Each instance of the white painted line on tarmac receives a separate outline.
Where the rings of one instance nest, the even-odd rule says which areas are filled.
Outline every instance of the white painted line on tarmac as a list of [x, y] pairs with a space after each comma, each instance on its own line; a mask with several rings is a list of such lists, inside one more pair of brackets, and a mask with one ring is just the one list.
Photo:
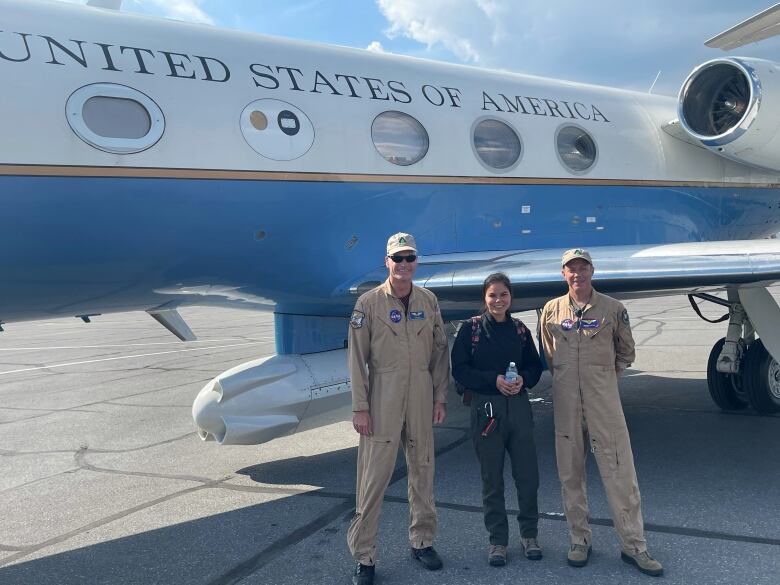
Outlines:
[[24, 347], [20, 347], [0, 348], [0, 352], [21, 351], [58, 350], [79, 349], [92, 349], [115, 348], [139, 346], [144, 347], [155, 345], [189, 344], [202, 343], [218, 343], [228, 341], [249, 341], [258, 342], [262, 341], [273, 340], [274, 336], [260, 336], [262, 337], [246, 338], [205, 339], [184, 342], [180, 341], [139, 343], [114, 344], [94, 345], [66, 346]]
[[240, 347], [259, 344], [265, 342], [257, 341], [246, 343], [204, 347], [158, 352], [125, 356], [121, 356], [97, 359], [40, 366], [4, 371], [0, 372], [0, 375], [55, 368], [79, 365], [109, 361], [130, 359], [178, 353], [216, 349], [221, 349], [235, 347]]

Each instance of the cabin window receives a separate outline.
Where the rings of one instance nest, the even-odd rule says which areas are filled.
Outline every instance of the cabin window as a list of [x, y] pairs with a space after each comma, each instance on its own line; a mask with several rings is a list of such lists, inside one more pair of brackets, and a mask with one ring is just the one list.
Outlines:
[[159, 107], [151, 98], [132, 88], [117, 84], [99, 83], [85, 86], [72, 93], [66, 105], [66, 113], [69, 125], [77, 136], [95, 148], [108, 152], [119, 154], [129, 154], [142, 151], [152, 146], [161, 138], [164, 128], [164, 117]]
[[297, 159], [306, 153], [312, 146], [315, 135], [313, 124], [303, 111], [289, 103], [274, 99], [260, 99], [252, 102], [245, 107], [240, 116], [240, 126], [244, 139], [255, 152], [271, 160], [286, 161]]
[[408, 114], [396, 111], [387, 111], [378, 115], [372, 123], [371, 134], [374, 146], [380, 155], [389, 162], [401, 166], [411, 165], [421, 160], [426, 154], [429, 147], [429, 138], [427, 132], [420, 122]]
[[151, 121], [149, 113], [142, 104], [132, 99], [100, 96], [96, 96], [88, 99], [84, 104], [82, 110], [82, 116], [87, 127], [97, 135], [108, 138], [118, 138], [139, 139], [147, 135], [151, 127]]
[[493, 118], [485, 118], [477, 121], [473, 128], [472, 135], [472, 144], [479, 160], [489, 169], [493, 171], [505, 172], [512, 168], [519, 162], [522, 151], [522, 144], [519, 136], [513, 128], [503, 121]]
[[582, 174], [588, 172], [595, 163], [598, 152], [595, 141], [588, 132], [576, 125], [564, 125], [557, 130], [555, 138], [557, 152], [559, 159], [566, 169], [575, 174]]

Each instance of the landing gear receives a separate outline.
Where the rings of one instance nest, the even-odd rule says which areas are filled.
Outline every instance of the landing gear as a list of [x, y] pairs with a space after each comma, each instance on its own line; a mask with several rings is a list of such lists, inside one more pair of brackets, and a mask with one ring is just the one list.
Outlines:
[[[755, 330], [736, 291], [729, 291], [727, 300], [702, 293], [689, 295], [692, 305], [699, 316], [710, 322], [717, 322], [729, 319], [727, 335], [715, 343], [710, 353], [707, 366], [707, 379], [709, 392], [716, 405], [725, 410], [740, 410], [749, 405], [755, 411], [764, 414], [780, 412], [780, 364], [769, 354], [762, 340], [755, 337]], [[729, 308], [729, 313], [716, 320], [706, 319], [693, 301], [694, 296]]]
[[771, 413], [780, 412], [780, 364], [770, 356], [759, 338], [749, 347], [742, 365], [742, 375], [744, 391], [748, 401], [753, 409], [761, 413]]
[[716, 405], [725, 410], [739, 410], [743, 409], [748, 405], [748, 401], [742, 388], [743, 384], [742, 377], [738, 374], [722, 373], [717, 370], [716, 365], [722, 350], [726, 339], [722, 338], [715, 343], [710, 353], [707, 366], [707, 379], [709, 391], [712, 399]]

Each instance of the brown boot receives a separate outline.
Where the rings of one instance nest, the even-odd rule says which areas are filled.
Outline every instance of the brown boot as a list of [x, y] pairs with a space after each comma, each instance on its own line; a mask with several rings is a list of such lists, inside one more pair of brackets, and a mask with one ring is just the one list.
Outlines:
[[640, 572], [652, 576], [661, 576], [663, 573], [663, 568], [660, 562], [656, 561], [646, 550], [635, 554], [631, 554], [621, 550], [621, 559], [626, 563], [635, 565]]
[[590, 545], [580, 544], [572, 544], [567, 555], [567, 561], [570, 566], [577, 567], [584, 567], [588, 562], [591, 549]]
[[506, 565], [507, 559], [507, 547], [502, 545], [492, 545], [492, 543], [489, 547], [488, 556], [488, 561], [491, 566], [502, 566]]
[[538, 560], [542, 559], [542, 551], [537, 539], [538, 538], [532, 537], [530, 538], [521, 538], [521, 546], [524, 552], [526, 558], [530, 560]]

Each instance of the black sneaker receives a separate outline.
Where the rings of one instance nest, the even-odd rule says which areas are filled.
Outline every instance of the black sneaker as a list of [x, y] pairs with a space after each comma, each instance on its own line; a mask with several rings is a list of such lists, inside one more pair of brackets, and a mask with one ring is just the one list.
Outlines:
[[432, 546], [419, 549], [413, 548], [411, 550], [412, 558], [419, 561], [427, 570], [437, 570], [441, 569], [443, 564], [441, 559]]
[[352, 581], [354, 585], [373, 585], [374, 582], [375, 566], [371, 565], [365, 565], [358, 563], [352, 577]]

